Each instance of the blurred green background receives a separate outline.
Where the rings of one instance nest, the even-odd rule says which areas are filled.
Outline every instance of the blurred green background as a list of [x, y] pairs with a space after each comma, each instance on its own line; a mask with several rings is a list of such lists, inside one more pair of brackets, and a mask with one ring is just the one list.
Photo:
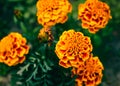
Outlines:
[[[58, 63], [58, 59], [54, 52], [55, 44], [54, 42], [49, 48], [45, 43], [39, 43], [37, 36], [42, 26], [37, 23], [36, 10], [36, 4], [37, 0], [0, 0], [0, 39], [1, 39], [5, 36], [11, 32], [20, 32], [23, 36], [27, 38], [28, 42], [31, 46], [30, 54], [26, 57], [28, 57], [24, 64], [21, 64], [15, 67], [9, 67], [1, 63], [0, 66], [0, 86], [55, 86], [56, 83], [56, 86], [73, 86], [75, 85], [70, 83], [74, 83], [74, 79], [71, 79], [69, 74], [71, 69], [65, 69], [61, 67], [59, 67]], [[110, 6], [112, 18], [109, 22], [106, 27], [95, 34], [91, 34], [86, 30], [82, 29], [80, 25], [81, 22], [77, 20], [77, 15], [78, 9], [77, 9], [79, 4], [84, 2], [86, 0], [70, 0], [70, 1], [73, 6], [73, 10], [71, 14], [68, 14], [69, 18], [67, 22], [63, 24], [59, 24], [55, 25], [52, 29], [55, 41], [58, 41], [59, 37], [62, 33], [63, 31], [71, 29], [75, 29], [76, 31], [80, 31], [91, 38], [93, 46], [93, 52], [94, 56], [98, 56], [103, 64], [105, 69], [103, 72], [103, 78], [102, 82], [100, 86], [120, 86], [120, 0], [100, 0], [104, 2], [105, 2]], [[38, 64], [42, 66], [37, 66]]]

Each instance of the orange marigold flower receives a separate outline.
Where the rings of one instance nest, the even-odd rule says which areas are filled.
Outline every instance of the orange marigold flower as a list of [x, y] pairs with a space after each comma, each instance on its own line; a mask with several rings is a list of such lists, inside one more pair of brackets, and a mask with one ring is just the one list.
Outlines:
[[98, 57], [92, 57], [92, 54], [91, 57], [83, 63], [82, 63], [77, 67], [79, 68], [75, 68], [75, 66], [72, 70], [72, 73], [78, 76], [76, 79], [76, 85], [78, 86], [82, 86], [84, 84], [87, 86], [96, 86], [101, 83], [102, 75], [103, 77], [102, 70], [104, 69], [103, 66]]
[[49, 47], [50, 46], [54, 38], [52, 34], [51, 28], [45, 27], [41, 29], [40, 30], [38, 36], [38, 40], [39, 38], [40, 42], [48, 42]]
[[52, 26], [56, 24], [57, 23], [62, 23], [66, 22], [68, 18], [67, 15], [70, 11], [71, 13], [72, 7], [72, 5], [67, 1], [69, 0], [45, 0], [47, 1], [43, 0], [38, 0], [36, 5], [37, 9], [37, 17], [38, 23], [43, 25], [44, 26]]
[[110, 14], [110, 10], [109, 6], [105, 3], [98, 0], [87, 0], [84, 4], [80, 4], [78, 8], [78, 12], [79, 10], [78, 15], [78, 19], [81, 19], [82, 23], [82, 27], [89, 30], [89, 32], [94, 33], [95, 33], [100, 30], [100, 29], [105, 27], [107, 24], [109, 20], [110, 19], [112, 18]]
[[60, 65], [66, 68], [73, 66], [78, 66], [77, 64], [80, 62], [87, 60], [89, 57], [89, 55], [92, 50], [92, 46], [91, 41], [89, 37], [83, 35], [83, 33], [79, 32], [75, 32], [74, 30], [70, 30], [68, 31], [64, 31], [62, 35], [61, 35], [59, 40], [57, 44], [56, 45], [55, 52], [60, 60], [59, 63]]
[[29, 46], [27, 45], [26, 44], [26, 40], [23, 36], [22, 38], [22, 35], [18, 33], [13, 32], [11, 33], [7, 36], [3, 38], [0, 42], [0, 62], [2, 62], [8, 65], [9, 66], [14, 66], [18, 64], [19, 63], [23, 63], [24, 59], [25, 61], [25, 56], [23, 55], [28, 54], [29, 50]]

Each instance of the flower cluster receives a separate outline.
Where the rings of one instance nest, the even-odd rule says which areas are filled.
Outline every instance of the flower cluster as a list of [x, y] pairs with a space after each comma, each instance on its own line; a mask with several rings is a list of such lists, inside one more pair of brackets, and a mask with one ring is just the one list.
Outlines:
[[36, 3], [37, 11], [37, 15], [38, 23], [44, 25], [42, 26], [47, 26], [47, 27], [55, 25], [57, 23], [62, 23], [66, 22], [67, 18], [68, 19], [67, 15], [70, 11], [71, 13], [72, 8], [71, 4], [67, 1], [69, 0], [45, 0], [47, 1], [43, 0], [38, 0], [37, 5]]
[[84, 4], [80, 4], [78, 8], [78, 19], [81, 19], [82, 23], [82, 27], [89, 30], [89, 32], [94, 33], [95, 33], [100, 30], [100, 29], [105, 27], [108, 22], [110, 18], [112, 18], [110, 14], [110, 10], [109, 6], [105, 3], [98, 0], [87, 0]]
[[[80, 32], [76, 32], [73, 30], [67, 30], [69, 31], [64, 31], [60, 37], [58, 43], [56, 44], [55, 51], [56, 54], [60, 60], [59, 61], [59, 65], [63, 66], [65, 68], [73, 67], [72, 72], [73, 75], [77, 75], [76, 81], [76, 85], [79, 86], [85, 85], [88, 86], [95, 86], [101, 83], [102, 75], [103, 66], [98, 57], [93, 57], [93, 55], [91, 53], [93, 49], [90, 38], [86, 36], [84, 36], [84, 34]], [[42, 30], [41, 28], [38, 37], [39, 39], [43, 41], [44, 40], [49, 42], [53, 40], [53, 37], [51, 31], [51, 26], [52, 26], [58, 23], [62, 23], [66, 22], [68, 13], [71, 12], [72, 8], [71, 4], [67, 1], [69, 0], [45, 0], [47, 1], [42, 0], [38, 0], [37, 4], [36, 5], [37, 9], [37, 13], [38, 23], [43, 25], [43, 26]], [[91, 33], [95, 33], [100, 29], [105, 27], [111, 17], [110, 13], [110, 9], [108, 5], [98, 0], [87, 0], [84, 4], [80, 4], [78, 8], [79, 12], [78, 13], [78, 19], [81, 19], [82, 21], [82, 27], [88, 29]]]
[[92, 48], [93, 50], [92, 46], [91, 41], [89, 37], [85, 36], [80, 32], [75, 32], [74, 30], [70, 30], [68, 31], [64, 31], [62, 35], [61, 35], [59, 40], [57, 44], [56, 45], [55, 52], [60, 60], [59, 63], [59, 65], [63, 66], [64, 68], [73, 67], [72, 72], [73, 75], [77, 75], [76, 82], [76, 86], [82, 86], [84, 84], [87, 86], [95, 86], [99, 84], [100, 84], [102, 77], [102, 70], [104, 69], [103, 66], [98, 57], [93, 57], [93, 54], [91, 54]]
[[62, 35], [61, 35], [59, 40], [57, 44], [56, 45], [55, 51], [59, 59], [60, 59], [59, 64], [64, 67], [66, 68], [70, 67], [74, 67], [78, 66], [78, 64], [81, 60], [81, 62], [86, 61], [89, 57], [89, 55], [92, 50], [92, 46], [91, 41], [89, 37], [85, 36], [80, 32], [75, 32], [74, 30], [70, 30], [68, 31], [64, 31]]
[[104, 69], [103, 66], [98, 57], [94, 57], [91, 55], [90, 54], [90, 58], [83, 63], [80, 64], [77, 68], [73, 68], [72, 71], [73, 74], [76, 75], [77, 75], [76, 81], [76, 85], [79, 86], [83, 86], [81, 85], [85, 84], [85, 86], [96, 86], [101, 83], [102, 75], [103, 77], [102, 70]]
[[0, 42], [0, 62], [7, 64], [9, 66], [14, 66], [20, 63], [24, 63], [23, 62], [25, 59], [25, 54], [28, 54], [29, 50], [29, 46], [27, 45], [26, 44], [26, 40], [23, 36], [22, 38], [22, 35], [18, 33], [13, 32], [11, 33], [7, 36], [3, 38]]

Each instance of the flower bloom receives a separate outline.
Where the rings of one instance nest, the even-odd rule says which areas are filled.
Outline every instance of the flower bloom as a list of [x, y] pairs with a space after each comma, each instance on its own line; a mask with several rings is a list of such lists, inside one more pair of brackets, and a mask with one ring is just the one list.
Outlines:
[[105, 27], [107, 24], [109, 20], [110, 19], [112, 18], [110, 14], [110, 10], [109, 6], [105, 3], [98, 0], [87, 0], [84, 4], [80, 4], [78, 8], [78, 12], [79, 10], [78, 15], [78, 19], [81, 19], [82, 23], [82, 27], [89, 30], [89, 32], [94, 33], [95, 33], [100, 30], [100, 29]]
[[96, 86], [101, 83], [102, 75], [103, 77], [102, 70], [104, 69], [103, 66], [98, 57], [92, 57], [92, 56], [91, 54], [90, 58], [83, 63], [81, 63], [76, 69], [75, 66], [72, 70], [72, 73], [75, 75], [77, 75], [76, 82], [76, 86], [83, 86], [84, 83], [85, 85], [86, 86]]
[[78, 63], [86, 60], [89, 58], [89, 55], [92, 50], [92, 46], [91, 41], [89, 37], [85, 36], [80, 32], [75, 32], [74, 30], [70, 30], [68, 31], [64, 31], [62, 35], [61, 35], [57, 44], [56, 45], [55, 52], [60, 60], [59, 62], [59, 66], [60, 65], [66, 68], [71, 67], [73, 67], [78, 66]]
[[38, 0], [36, 5], [37, 9], [37, 17], [38, 23], [44, 25], [42, 26], [47, 26], [47, 27], [55, 25], [57, 23], [62, 23], [66, 22], [68, 18], [67, 15], [70, 11], [71, 13], [72, 8], [71, 4], [67, 1], [69, 0]]
[[23, 62], [25, 59], [25, 54], [28, 54], [29, 48], [28, 44], [27, 46], [26, 44], [26, 40], [23, 36], [22, 38], [22, 35], [18, 33], [13, 32], [11, 33], [7, 36], [3, 38], [0, 42], [0, 62], [2, 62], [8, 65], [9, 66], [14, 66], [18, 64], [19, 63], [23, 63]]
[[44, 28], [40, 29], [38, 36], [38, 38], [40, 41], [41, 42], [48, 42], [49, 47], [50, 46], [54, 38], [52, 34], [51, 28], [46, 27], [42, 27]]

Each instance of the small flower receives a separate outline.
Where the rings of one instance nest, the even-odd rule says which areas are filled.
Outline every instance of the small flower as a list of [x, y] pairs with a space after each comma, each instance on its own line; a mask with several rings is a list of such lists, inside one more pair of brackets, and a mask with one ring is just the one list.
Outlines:
[[62, 35], [61, 35], [57, 44], [56, 45], [55, 52], [60, 60], [59, 63], [60, 65], [66, 68], [73, 66], [78, 66], [78, 63], [86, 60], [89, 58], [89, 55], [92, 50], [92, 46], [91, 41], [89, 37], [83, 35], [83, 33], [79, 32], [75, 32], [74, 30], [70, 30], [68, 31], [64, 31]]
[[0, 42], [0, 62], [7, 64], [9, 66], [14, 66], [20, 63], [24, 63], [23, 62], [25, 59], [25, 54], [28, 54], [29, 50], [29, 46], [27, 45], [26, 44], [26, 40], [23, 36], [22, 38], [22, 35], [18, 33], [13, 32], [11, 33], [7, 36], [3, 38]]
[[90, 58], [83, 63], [82, 63], [77, 67], [79, 68], [75, 68], [75, 66], [72, 70], [72, 73], [75, 75], [77, 75], [76, 82], [76, 86], [83, 86], [81, 85], [85, 84], [85, 86], [96, 86], [101, 83], [102, 75], [103, 77], [102, 70], [104, 69], [103, 66], [98, 57], [92, 57], [92, 56], [91, 54]]
[[38, 23], [43, 25], [44, 26], [52, 26], [56, 24], [57, 23], [62, 23], [66, 22], [68, 18], [67, 15], [70, 11], [71, 13], [72, 8], [71, 4], [67, 1], [69, 0], [45, 0], [47, 1], [43, 0], [38, 0], [36, 5], [37, 9], [37, 17]]
[[78, 19], [81, 19], [82, 23], [82, 27], [89, 30], [89, 32], [94, 33], [95, 33], [100, 30], [100, 29], [105, 27], [107, 24], [109, 20], [110, 19], [112, 18], [110, 14], [110, 10], [109, 6], [105, 3], [98, 0], [87, 0], [84, 4], [80, 4], [78, 8], [78, 12], [79, 10], [78, 15]]
[[23, 18], [22, 12], [19, 10], [15, 9], [14, 11], [14, 15], [15, 15], [17, 19], [22, 20]]
[[51, 31], [51, 28], [45, 27], [41, 29], [40, 30], [38, 36], [38, 40], [39, 38], [40, 42], [48, 42], [49, 47], [50, 46], [54, 38]]

